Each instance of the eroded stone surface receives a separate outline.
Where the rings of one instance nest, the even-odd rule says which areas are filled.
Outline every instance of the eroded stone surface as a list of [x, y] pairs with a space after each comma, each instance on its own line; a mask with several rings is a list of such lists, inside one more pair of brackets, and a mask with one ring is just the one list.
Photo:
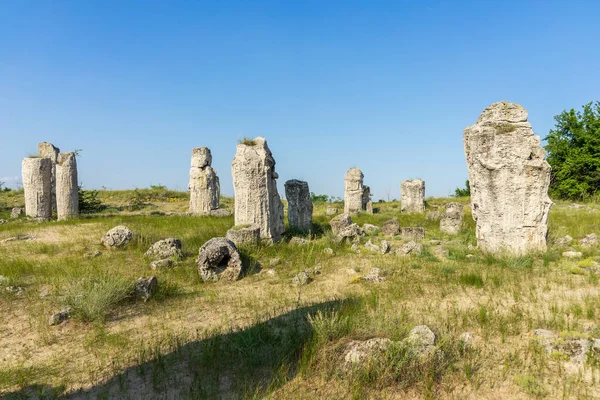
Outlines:
[[351, 168], [346, 172], [344, 179], [345, 188], [344, 193], [344, 214], [355, 215], [363, 210], [364, 198], [363, 173], [357, 168]]
[[156, 242], [149, 248], [145, 254], [145, 256], [150, 257], [156, 260], [160, 260], [170, 258], [183, 259], [182, 244], [179, 238], [168, 238]]
[[288, 217], [289, 227], [291, 230], [306, 231], [311, 231], [313, 227], [312, 224], [312, 220], [313, 206], [308, 183], [304, 181], [294, 179], [286, 182], [285, 187], [286, 198], [288, 203]]
[[149, 300], [156, 291], [158, 287], [158, 281], [156, 276], [149, 277], [140, 277], [136, 282], [135, 289], [135, 293], [136, 297], [141, 298], [144, 302]]
[[101, 239], [101, 243], [107, 248], [121, 248], [127, 246], [135, 234], [126, 226], [117, 226], [108, 231]]
[[56, 147], [52, 144], [47, 142], [39, 142], [38, 145], [38, 157], [43, 158], [49, 158], [51, 161], [51, 196], [52, 210], [56, 211], [56, 166], [59, 157], [60, 149]]
[[464, 211], [463, 206], [459, 203], [452, 202], [445, 205], [445, 213], [444, 217], [440, 221], [440, 230], [443, 232], [454, 235], [458, 234], [462, 228], [462, 224], [464, 215]]
[[205, 281], [210, 281], [215, 282], [220, 280], [229, 281], [234, 281], [240, 278], [243, 271], [243, 267], [239, 253], [234, 243], [227, 239], [217, 237], [206, 242], [200, 249], [196, 261], [201, 278]]
[[52, 216], [52, 177], [53, 165], [50, 158], [25, 158], [22, 162], [22, 180], [24, 192], [26, 215], [37, 220], [49, 220]]
[[545, 158], [545, 153], [527, 120], [527, 111], [519, 105], [506, 102], [498, 102], [487, 107], [480, 116], [476, 124], [466, 128], [464, 132], [464, 145], [470, 181], [472, 214], [476, 224], [476, 234], [479, 248], [484, 251], [493, 253], [508, 252], [518, 255], [533, 251], [545, 251], [549, 209], [553, 205], [547, 194], [550, 181], [550, 167]]
[[400, 226], [398, 219], [394, 218], [393, 219], [386, 221], [383, 225], [381, 229], [384, 234], [388, 236], [394, 236], [399, 234]]
[[232, 171], [235, 196], [235, 225], [252, 224], [259, 224], [261, 239], [272, 242], [279, 242], [284, 231], [284, 219], [283, 204], [278, 193], [276, 180], [279, 176], [275, 171], [275, 161], [265, 139], [258, 137], [251, 141], [245, 141], [237, 145], [236, 154], [232, 163]]
[[425, 236], [425, 231], [423, 227], [404, 227], [400, 229], [400, 235], [402, 238], [416, 241], [423, 240]]
[[260, 227], [256, 224], [250, 224], [248, 225], [236, 226], [228, 230], [226, 234], [226, 238], [231, 241], [237, 246], [248, 245], [258, 245], [260, 240]]
[[67, 152], [58, 154], [58, 161], [55, 166], [56, 202], [57, 220], [63, 220], [71, 218], [77, 218], [79, 214], [78, 171], [77, 170], [76, 156], [74, 152]]
[[12, 208], [10, 218], [12, 219], [16, 219], [25, 214], [25, 212], [24, 208], [20, 207], [14, 207], [16, 208]]
[[401, 212], [406, 213], [423, 213], [425, 209], [424, 199], [425, 195], [425, 181], [418, 179], [411, 180], [406, 180], [401, 183]]
[[347, 214], [340, 214], [333, 218], [329, 223], [331, 227], [332, 231], [334, 235], [338, 235], [341, 231], [352, 224], [352, 222], [351, 217]]
[[215, 170], [211, 167], [212, 157], [210, 150], [205, 146], [200, 148], [194, 148], [192, 151], [189, 186], [190, 196], [189, 212], [193, 215], [212, 215], [212, 211], [219, 209], [220, 187], [220, 182]]

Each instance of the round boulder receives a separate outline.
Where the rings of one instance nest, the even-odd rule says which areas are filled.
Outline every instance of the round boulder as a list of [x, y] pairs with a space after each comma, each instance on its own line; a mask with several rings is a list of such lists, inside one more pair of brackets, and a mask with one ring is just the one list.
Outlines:
[[218, 237], [210, 240], [201, 247], [196, 261], [201, 278], [206, 282], [215, 282], [221, 280], [235, 281], [240, 278], [243, 268], [240, 255], [234, 243], [226, 238]]
[[169, 258], [173, 257], [179, 259], [183, 258], [182, 248], [182, 244], [180, 239], [174, 238], [168, 238], [159, 241], [153, 244], [145, 254], [145, 256], [150, 257], [154, 259], [160, 260]]
[[226, 238], [232, 242], [237, 246], [246, 245], [246, 244], [253, 245], [258, 245], [260, 238], [260, 226], [256, 224], [252, 224], [248, 225], [243, 225], [235, 226], [227, 231]]
[[101, 243], [107, 248], [121, 248], [127, 246], [135, 234], [126, 226], [117, 226], [108, 231], [101, 239]]

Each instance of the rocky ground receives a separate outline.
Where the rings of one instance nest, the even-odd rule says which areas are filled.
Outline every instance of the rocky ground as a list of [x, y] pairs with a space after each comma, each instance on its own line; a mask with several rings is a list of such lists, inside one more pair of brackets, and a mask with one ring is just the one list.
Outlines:
[[[213, 237], [223, 236], [233, 224], [233, 217], [188, 217], [186, 196], [172, 192], [156, 198], [151, 192], [102, 192], [102, 200], [111, 206], [101, 214], [70, 221], [35, 223], [0, 212], [0, 395], [9, 398], [328, 398], [595, 398], [599, 396], [600, 330], [600, 254], [595, 233], [600, 233], [600, 207], [594, 204], [557, 203], [550, 212], [549, 252], [518, 258], [483, 255], [476, 247], [473, 222], [467, 207], [462, 228], [455, 236], [439, 229], [444, 204], [457, 199], [428, 199], [426, 214], [401, 215], [399, 202], [375, 203], [377, 214], [352, 217], [353, 228], [342, 227], [344, 240], [330, 231], [328, 208], [344, 209], [342, 204], [315, 203], [315, 231], [313, 235], [288, 234], [283, 242], [272, 246], [239, 246], [243, 272], [239, 281], [203, 282], [196, 261], [200, 247]], [[120, 246], [100, 244], [109, 229], [125, 225], [132, 234], [120, 229], [102, 241]], [[4, 198], [7, 208], [20, 205], [18, 194]], [[231, 199], [223, 199], [224, 207], [231, 207]]]

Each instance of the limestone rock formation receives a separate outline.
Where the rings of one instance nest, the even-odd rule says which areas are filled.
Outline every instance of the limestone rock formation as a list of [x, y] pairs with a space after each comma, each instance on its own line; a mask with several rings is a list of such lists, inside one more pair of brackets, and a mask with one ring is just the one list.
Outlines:
[[389, 220], [384, 223], [381, 229], [385, 236], [394, 236], [398, 234], [399, 234], [400, 227], [399, 222], [397, 218], [394, 218]]
[[285, 184], [285, 191], [288, 204], [288, 216], [289, 228], [293, 230], [304, 231], [309, 231], [313, 230], [312, 221], [313, 206], [309, 187], [307, 182], [293, 179], [294, 180], [288, 180]]
[[232, 242], [237, 246], [248, 245], [258, 245], [260, 240], [260, 227], [256, 224], [250, 224], [248, 225], [236, 226], [230, 229], [226, 233], [226, 238]]
[[371, 215], [373, 214], [373, 204], [371, 200], [370, 186], [364, 186], [363, 191], [362, 204], [361, 209]]
[[190, 192], [190, 203], [189, 212], [193, 215], [211, 215], [211, 212], [219, 208], [220, 186], [219, 179], [215, 170], [211, 167], [212, 157], [210, 150], [205, 146], [200, 148], [194, 148], [192, 151], [189, 188]]
[[423, 240], [425, 237], [425, 231], [423, 227], [402, 227], [404, 228], [400, 228], [400, 235], [403, 239], [407, 239], [415, 241]]
[[344, 180], [345, 185], [344, 198], [344, 214], [355, 215], [364, 209], [363, 205], [364, 203], [364, 189], [363, 182], [364, 174], [357, 168], [352, 168], [347, 171]]
[[145, 302], [151, 298], [158, 288], [158, 281], [156, 276], [149, 277], [141, 277], [137, 279], [135, 286], [135, 293], [136, 297], [141, 299]]
[[492, 253], [508, 252], [517, 255], [533, 251], [545, 251], [549, 211], [552, 203], [548, 196], [551, 169], [545, 158], [545, 152], [540, 146], [540, 138], [536, 136], [527, 120], [528, 113], [521, 105], [505, 102], [499, 102], [491, 105], [484, 110], [475, 124], [464, 129], [464, 145], [470, 181], [472, 214], [476, 224], [476, 234], [479, 249]]
[[232, 162], [232, 170], [235, 199], [235, 225], [256, 224], [260, 226], [261, 239], [268, 242], [279, 242], [285, 229], [284, 222], [283, 204], [278, 193], [276, 180], [279, 176], [275, 171], [275, 161], [265, 139], [258, 137], [252, 140], [247, 140], [237, 145], [236, 154]]
[[425, 181], [418, 179], [411, 180], [406, 180], [401, 183], [401, 212], [406, 213], [423, 213], [425, 210], [424, 200], [425, 192]]
[[166, 239], [160, 240], [155, 243], [148, 249], [144, 255], [153, 259], [158, 260], [166, 259], [172, 257], [178, 259], [183, 259], [182, 244], [179, 238], [168, 238]]
[[108, 231], [101, 239], [101, 243], [107, 248], [119, 248], [126, 247], [134, 236], [134, 234], [128, 227], [120, 225], [122, 226], [117, 226]]
[[22, 180], [24, 192], [26, 215], [38, 220], [49, 220], [52, 216], [52, 161], [48, 158], [25, 158], [22, 162]]
[[238, 251], [234, 243], [225, 238], [218, 237], [209, 240], [200, 248], [198, 256], [196, 260], [200, 276], [205, 282], [209, 281], [214, 282], [222, 280], [227, 281], [234, 281], [239, 279], [243, 270], [243, 265]]
[[25, 212], [24, 208], [20, 207], [14, 207], [13, 209], [12, 207], [10, 218], [12, 219], [16, 219], [25, 214]]
[[440, 220], [440, 231], [450, 234], [455, 235], [459, 233], [462, 226], [463, 219], [464, 215], [464, 210], [462, 204], [453, 202], [446, 204], [445, 216]]
[[343, 229], [351, 225], [352, 223], [351, 217], [347, 214], [340, 214], [330, 220], [329, 224], [330, 224], [332, 231], [334, 235], [338, 235]]
[[51, 175], [51, 181], [52, 195], [51, 193], [52, 210], [56, 212], [56, 163], [57, 165], [60, 149], [56, 147], [52, 144], [47, 142], [39, 142], [38, 145], [38, 157], [43, 158], [49, 158], [52, 164]]
[[76, 157], [74, 152], [68, 152], [64, 153], [60, 153], [58, 157], [58, 161], [55, 166], [56, 192], [56, 207], [58, 220], [62, 220], [71, 218], [75, 218], [79, 216], [78, 174], [77, 169]]

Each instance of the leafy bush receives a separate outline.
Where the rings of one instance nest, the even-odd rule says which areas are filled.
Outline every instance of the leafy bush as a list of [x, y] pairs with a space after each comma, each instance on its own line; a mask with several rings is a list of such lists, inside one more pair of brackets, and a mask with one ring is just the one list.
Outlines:
[[318, 195], [312, 192], [311, 191], [311, 196], [312, 202], [328, 202], [330, 198], [329, 196], [324, 194]]
[[108, 207], [102, 203], [100, 199], [98, 198], [99, 192], [98, 190], [84, 190], [82, 185], [78, 185], [79, 205], [79, 210], [81, 214], [91, 214], [100, 212], [106, 209]]
[[455, 189], [454, 197], [468, 197], [471, 195], [470, 186], [469, 180], [466, 180], [465, 184], [465, 188], [459, 188]]
[[600, 187], [600, 102], [590, 103], [583, 106], [583, 112], [576, 112], [573, 108], [569, 111], [564, 111], [559, 115], [554, 117], [556, 122], [555, 127], [545, 139], [548, 144], [544, 147], [548, 153], [547, 161], [552, 166], [552, 178], [550, 186], [550, 194], [555, 197], [569, 199], [584, 199], [595, 195]]
[[74, 314], [86, 322], [104, 320], [112, 308], [133, 296], [134, 288], [133, 283], [123, 277], [115, 276], [107, 276], [97, 280], [85, 280], [78, 283], [71, 287], [67, 298], [67, 302], [73, 309]]

